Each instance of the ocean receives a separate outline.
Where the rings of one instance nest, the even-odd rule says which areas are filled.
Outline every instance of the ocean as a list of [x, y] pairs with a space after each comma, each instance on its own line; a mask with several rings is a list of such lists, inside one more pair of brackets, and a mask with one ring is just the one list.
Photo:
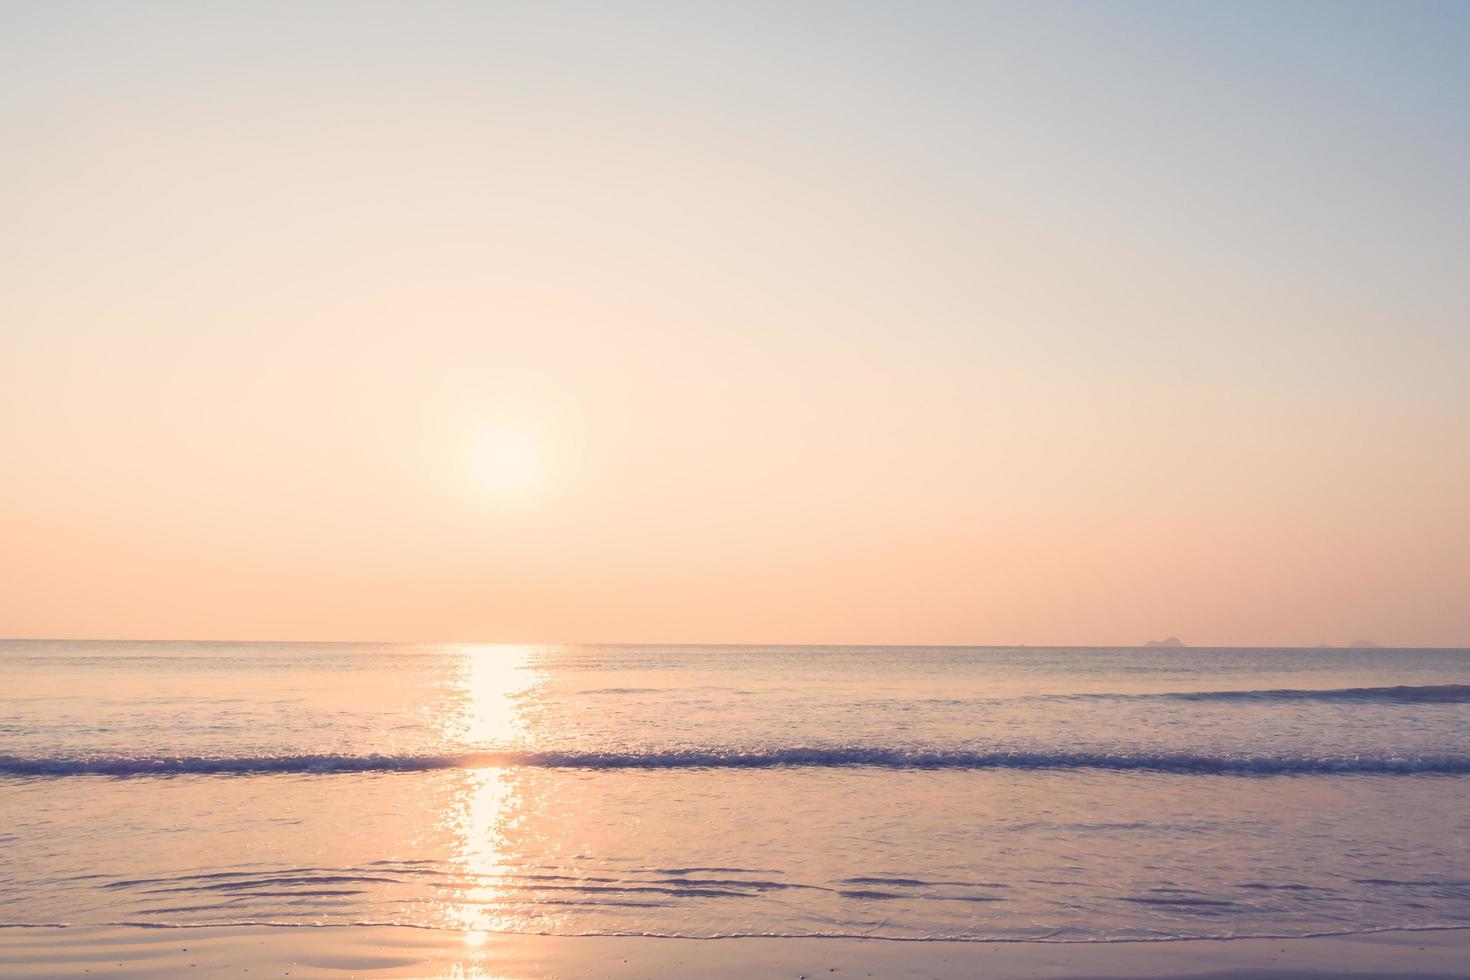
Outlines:
[[0, 926], [280, 926], [371, 924], [562, 936], [824, 936], [1050, 942], [1321, 935], [1470, 926], [1470, 651], [1434, 650], [577, 646], [7, 641], [0, 643]]

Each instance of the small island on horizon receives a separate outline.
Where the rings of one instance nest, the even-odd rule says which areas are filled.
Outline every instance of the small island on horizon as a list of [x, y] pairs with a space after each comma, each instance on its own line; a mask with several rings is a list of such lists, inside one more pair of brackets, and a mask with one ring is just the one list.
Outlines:
[[1171, 635], [1163, 639], [1147, 641], [1144, 645], [1145, 648], [1182, 648], [1188, 645], [1176, 636]]

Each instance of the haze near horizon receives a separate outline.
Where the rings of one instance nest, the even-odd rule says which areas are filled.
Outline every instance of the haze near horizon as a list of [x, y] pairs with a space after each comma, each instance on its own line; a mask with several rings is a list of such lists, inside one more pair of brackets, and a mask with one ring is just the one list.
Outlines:
[[1128, 644], [1175, 635], [1192, 644], [1470, 646], [1470, 195], [1469, 7], [1455, 4], [678, 4], [27, 4], [1, 3], [0, 308], [0, 636], [210, 639]]

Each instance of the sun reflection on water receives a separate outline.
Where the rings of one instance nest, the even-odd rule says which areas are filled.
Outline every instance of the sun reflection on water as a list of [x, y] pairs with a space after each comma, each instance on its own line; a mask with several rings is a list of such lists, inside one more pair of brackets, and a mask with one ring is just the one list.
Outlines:
[[519, 645], [486, 645], [466, 646], [456, 649], [450, 669], [450, 684], [454, 692], [453, 709], [445, 716], [443, 733], [447, 744], [470, 749], [508, 748], [524, 743], [526, 736], [526, 712], [531, 695], [545, 680], [535, 666], [534, 647]]
[[[519, 919], [504, 880], [517, 870], [506, 863], [506, 842], [523, 818], [516, 771], [502, 768], [480, 768], [456, 772], [460, 784], [444, 816], [444, 828], [452, 843], [461, 884], [446, 900], [445, 917], [465, 933], [465, 945], [472, 949], [484, 945], [491, 933], [514, 931]], [[534, 692], [545, 680], [535, 666], [535, 649], [527, 646], [479, 645], [459, 648], [451, 672], [456, 694], [444, 723], [445, 741], [472, 750], [509, 749], [527, 744], [527, 715]]]
[[456, 861], [462, 881], [447, 910], [449, 921], [466, 932], [466, 945], [476, 946], [483, 943], [487, 933], [511, 931], [517, 919], [512, 906], [506, 903], [505, 877], [514, 871], [504, 860], [506, 838], [514, 829], [518, 814], [513, 775], [501, 769], [483, 769], [462, 773], [464, 783], [450, 818], [456, 847]]

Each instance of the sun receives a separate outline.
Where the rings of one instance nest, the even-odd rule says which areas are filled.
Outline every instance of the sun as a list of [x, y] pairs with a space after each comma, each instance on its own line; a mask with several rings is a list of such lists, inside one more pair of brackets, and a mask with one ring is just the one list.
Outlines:
[[484, 430], [472, 442], [469, 453], [470, 469], [481, 484], [488, 490], [498, 495], [522, 494], [535, 486], [543, 466], [539, 444], [528, 432], [509, 425], [499, 425]]

